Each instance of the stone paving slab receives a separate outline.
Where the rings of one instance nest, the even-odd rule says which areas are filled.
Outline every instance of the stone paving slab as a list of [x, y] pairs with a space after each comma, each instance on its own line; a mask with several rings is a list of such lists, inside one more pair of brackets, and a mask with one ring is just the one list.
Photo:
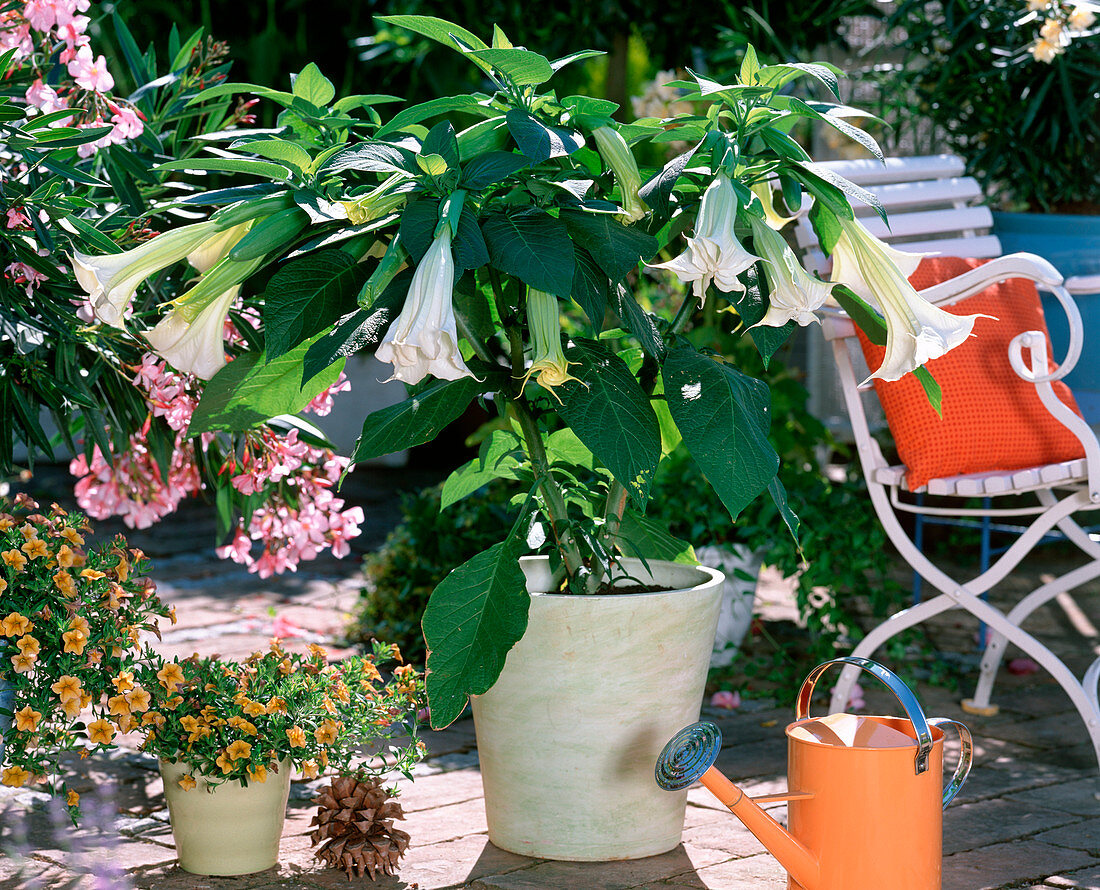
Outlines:
[[[1014, 676], [1002, 670], [994, 697], [1002, 709], [988, 718], [964, 714], [957, 703], [964, 693], [920, 686], [917, 692], [929, 713], [963, 720], [975, 734], [976, 765], [970, 781], [945, 816], [944, 890], [1051, 890], [1055, 888], [1100, 888], [1100, 774], [1077, 715], [1060, 689], [1044, 675]], [[377, 890], [675, 890], [679, 888], [785, 890], [786, 873], [745, 828], [702, 787], [690, 790], [682, 845], [669, 853], [632, 862], [568, 863], [542, 861], [501, 851], [488, 841], [473, 722], [463, 718], [441, 733], [425, 732], [430, 757], [416, 768], [416, 781], [397, 780], [412, 842], [398, 877], [377, 880]], [[294, 782], [277, 868], [239, 878], [207, 878], [184, 873], [177, 867], [158, 774], [151, 759], [126, 748], [83, 762], [80, 789], [89, 795], [109, 786], [117, 814], [114, 826], [60, 831], [51, 822], [44, 795], [28, 790], [0, 790], [0, 856], [0, 890], [21, 890], [33, 875], [44, 890], [96, 887], [91, 871], [97, 855], [126, 870], [126, 886], [164, 890], [261, 890], [366, 886], [316, 864], [308, 837], [312, 796], [321, 782]], [[165, 653], [245, 655], [266, 645], [278, 617], [294, 648], [319, 640], [340, 654], [346, 616], [354, 606], [360, 581], [355, 560], [317, 559], [294, 576], [262, 580], [197, 548], [194, 541], [211, 530], [193, 516], [174, 526], [172, 541], [144, 532], [134, 543], [156, 557], [161, 593], [176, 606], [180, 622], [166, 633], [161, 648]], [[784, 726], [792, 717], [790, 709], [747, 700], [739, 711], [703, 710], [724, 732], [718, 766], [753, 796], [786, 791]], [[1056, 614], [1035, 617], [1037, 633], [1058, 652], [1075, 651], [1071, 661], [1086, 665], [1093, 642], [1070, 637], [1067, 623]], [[791, 618], [791, 585], [765, 573], [760, 601], [767, 616]], [[944, 615], [942, 645], [964, 652], [975, 630], [971, 623]], [[27, 861], [12, 856], [17, 815], [27, 819]], [[889, 696], [873, 688], [865, 690], [871, 712], [897, 711]], [[1078, 600], [1087, 613], [1100, 607], [1100, 594], [1091, 591]], [[766, 809], [783, 824], [786, 805], [772, 802]], [[1015, 577], [1005, 581], [1027, 590], [1035, 579]], [[392, 511], [392, 505], [379, 498], [372, 509]], [[947, 762], [953, 764], [957, 743], [948, 743]], [[74, 841], [87, 844], [91, 851], [73, 850]]]

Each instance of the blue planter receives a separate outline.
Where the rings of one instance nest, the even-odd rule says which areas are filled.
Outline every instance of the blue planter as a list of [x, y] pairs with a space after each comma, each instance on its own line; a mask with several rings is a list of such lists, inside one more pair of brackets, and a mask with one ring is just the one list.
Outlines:
[[[1100, 216], [1010, 213], [994, 212], [994, 232], [999, 237], [1004, 253], [1029, 252], [1043, 257], [1049, 261], [1065, 276], [1100, 274]], [[1087, 344], [1100, 341], [1100, 294], [1075, 294], [1084, 325], [1086, 349], [1074, 370], [1064, 380], [1071, 388], [1086, 419], [1091, 424], [1100, 424], [1100, 361], [1095, 360]], [[1062, 360], [1068, 343], [1068, 325], [1063, 311], [1053, 297], [1043, 296], [1043, 306], [1052, 340], [1055, 360]]]

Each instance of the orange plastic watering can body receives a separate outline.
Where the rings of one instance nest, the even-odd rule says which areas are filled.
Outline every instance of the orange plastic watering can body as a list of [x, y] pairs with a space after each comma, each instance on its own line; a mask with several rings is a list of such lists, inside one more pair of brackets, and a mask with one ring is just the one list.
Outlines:
[[889, 728], [914, 739], [904, 747], [854, 747], [817, 741], [806, 728], [817, 720], [798, 721], [787, 727], [789, 788], [813, 795], [788, 802], [788, 831], [804, 847], [815, 852], [820, 876], [816, 887], [805, 886], [790, 878], [790, 890], [940, 890], [942, 865], [942, 776], [944, 732], [932, 726], [933, 743], [926, 770], [916, 775], [913, 763], [917, 745], [910, 720], [888, 717], [865, 717], [856, 719]]

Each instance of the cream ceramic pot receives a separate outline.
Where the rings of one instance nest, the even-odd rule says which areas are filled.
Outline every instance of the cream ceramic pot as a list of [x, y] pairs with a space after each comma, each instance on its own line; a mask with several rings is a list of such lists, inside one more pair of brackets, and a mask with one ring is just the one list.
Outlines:
[[[637, 858], [666, 852], [680, 844], [687, 795], [662, 792], [653, 782], [653, 765], [669, 735], [698, 717], [718, 618], [723, 575], [714, 569], [649, 560], [656, 585], [674, 588], [670, 592], [584, 596], [541, 593], [550, 587], [550, 567], [545, 556], [521, 559], [532, 599], [526, 634], [509, 653], [500, 678], [486, 694], [472, 698], [490, 841], [500, 848], [532, 857], [578, 861], [595, 861]], [[648, 584], [650, 576], [638, 560], [623, 560], [629, 575]]]
[[[289, 793], [291, 764], [284, 760], [277, 771], [269, 770], [264, 783], [251, 782], [246, 788], [238, 781], [222, 783], [211, 788], [202, 775], [183, 764], [161, 760], [160, 767], [180, 868], [193, 874], [222, 876], [248, 874], [271, 868], [276, 864]], [[192, 790], [183, 790], [177, 781], [187, 774], [193, 775], [198, 784]]]

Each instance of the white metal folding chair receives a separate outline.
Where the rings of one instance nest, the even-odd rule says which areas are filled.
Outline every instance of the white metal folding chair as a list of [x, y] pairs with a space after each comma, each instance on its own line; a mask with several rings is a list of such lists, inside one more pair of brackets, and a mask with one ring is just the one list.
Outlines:
[[[999, 257], [1000, 243], [988, 231], [992, 221], [975, 180], [964, 177], [961, 159], [948, 156], [888, 159], [886, 166], [876, 161], [834, 162], [826, 166], [877, 194], [889, 211], [889, 229], [866, 207], [858, 211], [874, 234], [909, 251], [997, 259], [921, 293], [932, 302], [945, 306], [1008, 278], [1026, 278], [1053, 295], [1068, 317], [1071, 338], [1067, 354], [1054, 373], [1048, 373], [1048, 343], [1038, 331], [1025, 332], [1012, 339], [1005, 369], [1034, 384], [1044, 407], [1084, 445], [1085, 458], [1007, 472], [993, 471], [933, 479], [917, 490], [939, 497], [934, 507], [915, 502], [905, 483], [906, 467], [889, 464], [869, 428], [863, 371], [854, 325], [841, 313], [824, 320], [823, 332], [832, 349], [858, 455], [874, 508], [891, 540], [912, 568], [939, 593], [887, 619], [861, 641], [852, 654], [867, 657], [897, 634], [950, 609], [964, 609], [991, 629], [975, 694], [963, 705], [979, 714], [996, 711], [989, 698], [1007, 643], [1011, 642], [1050, 673], [1065, 690], [1082, 717], [1100, 763], [1100, 657], [1079, 680], [1057, 655], [1021, 626], [1035, 610], [1060, 595], [1100, 576], [1100, 545], [1074, 520], [1075, 513], [1100, 508], [1100, 444], [1087, 423], [1057, 399], [1051, 384], [1068, 374], [1082, 352], [1083, 334], [1080, 316], [1066, 285], [1081, 293], [1100, 290], [1097, 278], [1067, 282], [1047, 261], [1027, 253]], [[1011, 517], [1014, 524], [1027, 525], [1013, 544], [986, 569], [970, 580], [954, 579], [920, 551], [898, 518], [901, 513], [946, 517]], [[1036, 588], [1005, 612], [985, 601], [981, 596], [1006, 578], [1051, 530], [1056, 528], [1080, 549], [1087, 562]], [[808, 221], [800, 220], [795, 235], [809, 266], [823, 269], [826, 263]], [[833, 693], [832, 710], [844, 707], [859, 671], [845, 668]], [[968, 499], [990, 499], [988, 508], [967, 507]]]

